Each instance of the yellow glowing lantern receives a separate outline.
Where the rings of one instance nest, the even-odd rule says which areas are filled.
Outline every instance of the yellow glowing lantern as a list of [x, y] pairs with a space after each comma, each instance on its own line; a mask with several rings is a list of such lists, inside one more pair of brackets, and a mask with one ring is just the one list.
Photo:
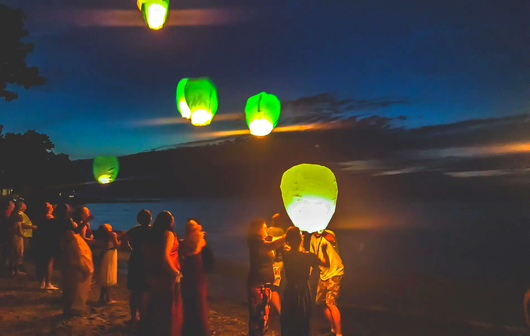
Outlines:
[[329, 223], [335, 212], [338, 193], [338, 188], [335, 176], [329, 168], [323, 166], [311, 164], [303, 164], [292, 167], [282, 175], [281, 186], [282, 198], [288, 214], [294, 225], [298, 227], [301, 231], [306, 231], [310, 233], [323, 231]]
[[157, 30], [161, 29], [166, 21], [168, 16], [169, 8], [169, 0], [137, 0], [137, 6], [142, 12], [145, 21], [150, 29]]

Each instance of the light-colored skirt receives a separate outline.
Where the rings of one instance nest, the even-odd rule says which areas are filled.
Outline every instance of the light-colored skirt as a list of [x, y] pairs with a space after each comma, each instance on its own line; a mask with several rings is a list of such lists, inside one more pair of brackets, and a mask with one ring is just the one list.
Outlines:
[[104, 287], [117, 285], [117, 264], [118, 254], [117, 249], [113, 249], [106, 251], [102, 259], [100, 266], [100, 270], [99, 281], [101, 286]]

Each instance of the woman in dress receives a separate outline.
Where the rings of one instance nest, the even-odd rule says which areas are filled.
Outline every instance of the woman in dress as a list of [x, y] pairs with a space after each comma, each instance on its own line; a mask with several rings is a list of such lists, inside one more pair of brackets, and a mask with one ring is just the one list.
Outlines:
[[150, 224], [152, 220], [151, 212], [144, 209], [137, 214], [137, 221], [138, 225], [129, 230], [122, 238], [122, 241], [127, 240], [131, 253], [128, 261], [127, 286], [130, 291], [130, 302], [131, 322], [137, 322], [137, 313], [139, 313], [141, 319], [145, 311], [145, 294], [148, 288], [145, 275], [144, 260], [142, 253], [142, 248], [144, 241], [148, 235], [151, 228]]
[[157, 216], [154, 222], [147, 238], [143, 245], [143, 251], [147, 283], [149, 288], [148, 295], [146, 315], [146, 321], [141, 320], [141, 332], [143, 335], [166, 336], [182, 336], [182, 303], [180, 287], [180, 279], [181, 277], [178, 254], [179, 243], [174, 232], [174, 218], [168, 211], [164, 211]]
[[104, 224], [99, 227], [104, 250], [102, 259], [99, 270], [100, 270], [99, 279], [101, 287], [101, 291], [99, 301], [100, 305], [107, 305], [115, 303], [115, 301], [111, 299], [110, 291], [110, 287], [117, 285], [117, 261], [118, 255], [117, 250], [121, 243], [117, 238], [117, 234], [112, 231], [112, 227], [108, 224]]
[[88, 208], [87, 207], [77, 208], [73, 216], [73, 220], [77, 225], [75, 232], [79, 234], [89, 244], [94, 238], [92, 231], [90, 227], [90, 221], [92, 217]]
[[181, 289], [184, 313], [183, 335], [204, 336], [209, 335], [208, 322], [208, 308], [206, 299], [207, 295], [207, 283], [202, 256], [202, 250], [206, 243], [204, 237], [205, 233], [199, 223], [195, 220], [188, 220], [185, 227], [185, 236], [180, 244], [179, 253], [181, 269], [183, 277], [181, 281]]
[[285, 244], [285, 235], [270, 241], [265, 240], [268, 236], [268, 230], [265, 220], [261, 219], [256, 219], [249, 224], [247, 239], [247, 245], [249, 249], [250, 268], [247, 280], [247, 288], [249, 311], [249, 336], [264, 336], [268, 329], [271, 292], [271, 287], [275, 281], [273, 268], [274, 258], [274, 251]]
[[318, 258], [315, 254], [305, 251], [302, 246], [303, 239], [300, 230], [296, 227], [290, 227], [287, 231], [285, 239], [287, 246], [283, 254], [283, 259], [287, 283], [282, 303], [281, 324], [281, 334], [292, 336], [307, 336], [311, 335], [311, 330], [310, 326], [312, 301], [308, 282], [310, 273], [312, 267], [320, 266], [329, 267], [329, 258], [327, 252], [327, 245], [322, 246], [323, 256], [322, 260]]

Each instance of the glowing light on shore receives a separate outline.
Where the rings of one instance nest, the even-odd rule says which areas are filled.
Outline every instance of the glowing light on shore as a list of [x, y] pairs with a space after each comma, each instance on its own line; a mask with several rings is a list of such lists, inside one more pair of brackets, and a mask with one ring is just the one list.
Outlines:
[[292, 167], [283, 174], [280, 187], [284, 204], [288, 214], [294, 225], [303, 230], [311, 233], [323, 231], [329, 223], [335, 212], [338, 193], [338, 188], [335, 176], [329, 168], [323, 166], [311, 164], [303, 164]]

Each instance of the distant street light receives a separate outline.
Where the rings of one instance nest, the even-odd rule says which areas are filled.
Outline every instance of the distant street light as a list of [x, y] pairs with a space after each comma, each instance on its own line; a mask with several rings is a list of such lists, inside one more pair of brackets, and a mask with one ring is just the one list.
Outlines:
[[150, 29], [157, 30], [161, 29], [166, 21], [168, 15], [169, 9], [169, 0], [137, 0], [138, 7], [142, 12], [145, 21]]
[[281, 104], [276, 96], [262, 92], [248, 99], [245, 109], [246, 120], [251, 134], [257, 136], [265, 136], [271, 133], [274, 128], [277, 125], [281, 108]]

